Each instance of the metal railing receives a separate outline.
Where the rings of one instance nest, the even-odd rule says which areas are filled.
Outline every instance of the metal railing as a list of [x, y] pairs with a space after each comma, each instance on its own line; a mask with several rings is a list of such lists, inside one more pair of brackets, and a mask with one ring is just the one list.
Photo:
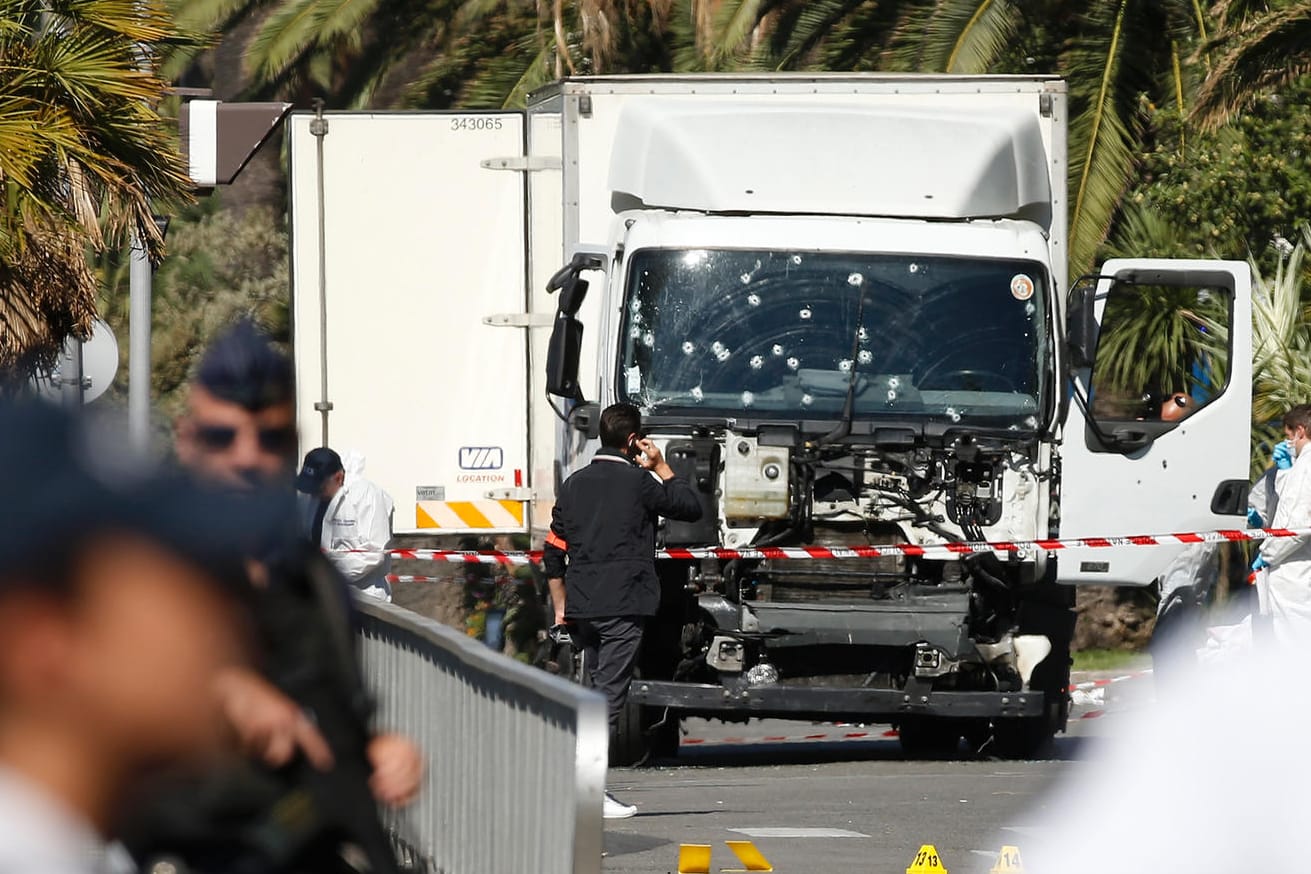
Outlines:
[[419, 869], [446, 874], [495, 874], [499, 872], [541, 872], [545, 874], [597, 874], [601, 868], [602, 835], [601, 803], [606, 771], [608, 732], [604, 699], [596, 693], [506, 657], [437, 622], [388, 604], [361, 598], [359, 610], [362, 661], [365, 681], [378, 697], [378, 726], [383, 730], [400, 732], [415, 740], [425, 751], [428, 767], [421, 795], [411, 807], [388, 815], [388, 824], [404, 859]]

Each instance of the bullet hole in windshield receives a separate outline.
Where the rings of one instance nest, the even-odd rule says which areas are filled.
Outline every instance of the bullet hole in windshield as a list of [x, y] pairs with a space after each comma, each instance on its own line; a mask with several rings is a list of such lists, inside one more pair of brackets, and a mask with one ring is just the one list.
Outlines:
[[804, 393], [801, 397], [801, 404], [808, 407], [812, 405], [814, 400], [812, 395], [808, 393]]
[[780, 344], [774, 344], [771, 351], [774, 356], [782, 356], [785, 351], [784, 347]]
[[685, 355], [690, 356], [694, 354], [695, 350], [695, 344], [690, 341], [684, 341], [682, 345], [682, 350]]
[[794, 357], [789, 357], [786, 361], [787, 366], [792, 370], [796, 370], [799, 368], [800, 362], [798, 358]]
[[756, 293], [750, 293], [747, 298], [747, 302], [750, 306], [754, 307], [759, 306], [761, 302], [761, 298]]
[[812, 310], [807, 307], [803, 308], [799, 311], [799, 318], [803, 320], [808, 320], [812, 318]]
[[847, 281], [850, 286], [857, 287], [861, 286], [864, 281], [864, 277], [859, 273], [854, 273], [854, 272], [848, 275]]
[[858, 359], [861, 364], [870, 364], [873, 359], [873, 353], [867, 350], [861, 350], [858, 354]]
[[838, 369], [843, 373], [850, 373], [854, 362], [850, 359], [843, 359], [838, 362]]
[[759, 370], [763, 367], [764, 359], [762, 355], [753, 355], [749, 361], [750, 367], [754, 370]]
[[754, 402], [754, 394], [749, 391], [743, 391], [741, 397], [742, 405], [745, 407], [750, 407]]

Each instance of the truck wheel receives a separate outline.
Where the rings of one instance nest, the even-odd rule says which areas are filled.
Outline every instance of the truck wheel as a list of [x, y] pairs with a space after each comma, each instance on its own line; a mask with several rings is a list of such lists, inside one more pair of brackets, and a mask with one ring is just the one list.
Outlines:
[[990, 750], [996, 755], [1003, 758], [1021, 760], [1039, 758], [1048, 752], [1057, 731], [1063, 727], [1065, 719], [1064, 702], [1048, 693], [1046, 712], [1043, 716], [1035, 717], [999, 719], [993, 721], [993, 743]]
[[[615, 736], [611, 738], [610, 761], [611, 766], [640, 766], [655, 758], [669, 758], [677, 755], [679, 744], [679, 731], [680, 721], [676, 714], [668, 714], [665, 708], [646, 707], [635, 703], [630, 698], [620, 715], [618, 729]], [[641, 676], [639, 671], [634, 678]]]
[[913, 717], [904, 720], [898, 725], [901, 749], [906, 757], [918, 759], [930, 759], [953, 758], [959, 754], [959, 748], [962, 735], [962, 726], [955, 720], [945, 718]]
[[629, 702], [620, 714], [616, 732], [612, 735], [609, 753], [609, 765], [614, 766], [633, 766], [645, 762], [650, 756], [642, 730], [642, 712], [645, 708]]

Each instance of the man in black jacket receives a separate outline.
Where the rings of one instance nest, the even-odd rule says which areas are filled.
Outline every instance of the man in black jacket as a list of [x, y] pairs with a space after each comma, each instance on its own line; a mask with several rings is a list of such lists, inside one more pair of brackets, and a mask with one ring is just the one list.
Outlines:
[[[654, 443], [643, 436], [640, 413], [632, 404], [615, 404], [604, 410], [599, 421], [602, 446], [589, 465], [573, 474], [560, 486], [546, 543], [544, 564], [554, 602], [556, 624], [570, 623], [583, 646], [584, 664], [594, 687], [607, 697], [612, 737], [625, 705], [646, 619], [657, 612], [661, 591], [654, 564], [655, 532], [658, 517], [664, 516], [681, 521], [697, 521], [702, 513], [698, 496], [688, 483], [677, 478]], [[608, 819], [632, 816], [637, 810], [605, 794], [604, 814]]]

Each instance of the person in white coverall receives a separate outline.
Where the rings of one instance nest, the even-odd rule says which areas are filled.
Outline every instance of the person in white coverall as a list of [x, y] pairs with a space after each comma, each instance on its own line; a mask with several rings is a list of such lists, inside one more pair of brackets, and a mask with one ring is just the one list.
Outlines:
[[[1284, 646], [1311, 643], [1311, 537], [1266, 539], [1262, 544], [1253, 569], [1269, 568], [1267, 587], [1272, 628], [1276, 641]], [[1271, 528], [1311, 528], [1311, 451], [1306, 451], [1311, 439], [1311, 404], [1293, 407], [1284, 417], [1283, 422], [1287, 443], [1275, 448], [1276, 467], [1284, 471], [1277, 476], [1278, 501]]]
[[321, 447], [308, 452], [295, 483], [300, 495], [302, 533], [320, 547], [351, 586], [363, 594], [386, 601], [391, 601], [391, 588], [387, 578], [391, 565], [387, 547], [392, 535], [393, 501], [384, 490], [363, 477], [365, 458], [357, 452], [348, 452], [344, 460], [332, 449]]

